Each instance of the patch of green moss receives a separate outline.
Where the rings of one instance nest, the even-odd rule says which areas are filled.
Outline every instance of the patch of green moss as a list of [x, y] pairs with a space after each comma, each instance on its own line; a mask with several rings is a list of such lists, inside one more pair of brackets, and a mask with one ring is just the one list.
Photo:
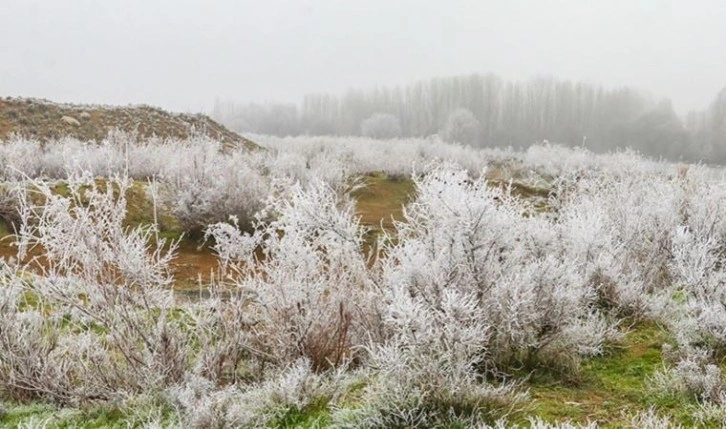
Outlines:
[[310, 428], [308, 429], [329, 427], [330, 423], [330, 415], [328, 407], [328, 398], [320, 398], [302, 409], [295, 408], [291, 408], [271, 422], [268, 427], [275, 428]]
[[25, 291], [22, 295], [19, 301], [18, 308], [19, 311], [40, 310], [49, 311], [49, 306], [42, 302], [39, 296], [35, 292], [31, 291]]
[[602, 427], [622, 427], [626, 424], [628, 416], [646, 411], [652, 406], [660, 413], [669, 416], [687, 427], [694, 426], [692, 411], [697, 404], [692, 399], [680, 397], [665, 398], [650, 393], [647, 384], [650, 377], [663, 368], [662, 345], [672, 341], [667, 332], [652, 324], [642, 324], [635, 327], [625, 337], [623, 344], [609, 347], [602, 356], [594, 357], [583, 362], [581, 369], [581, 382], [570, 384], [553, 379], [547, 379], [534, 377], [528, 387], [533, 399], [531, 406], [526, 415], [535, 415], [552, 422], [568, 420], [584, 423], [596, 420]]

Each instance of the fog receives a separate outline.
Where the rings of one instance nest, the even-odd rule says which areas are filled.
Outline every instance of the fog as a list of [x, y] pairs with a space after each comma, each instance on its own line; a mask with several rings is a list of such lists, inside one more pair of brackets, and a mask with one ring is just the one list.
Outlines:
[[369, 0], [364, 2], [272, 0], [268, 1], [114, 0], [0, 0], [0, 95], [41, 97], [59, 101], [113, 104], [146, 103], [180, 111], [211, 111], [215, 98], [244, 102], [300, 102], [306, 93], [341, 93], [350, 88], [393, 87], [435, 77], [490, 72], [509, 80], [521, 80], [542, 75], [603, 85], [608, 89], [628, 85], [653, 94], [655, 98], [669, 97], [677, 113], [706, 108], [726, 82], [726, 3], [719, 0], [679, 1], [648, 0], [632, 1], [480, 1]]

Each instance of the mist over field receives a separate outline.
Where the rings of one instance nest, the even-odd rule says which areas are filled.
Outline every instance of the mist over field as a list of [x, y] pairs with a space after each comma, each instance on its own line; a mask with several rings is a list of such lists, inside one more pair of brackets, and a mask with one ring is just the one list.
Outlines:
[[723, 162], [726, 59], [726, 4], [717, 0], [682, 1], [594, 2], [470, 1], [434, 2], [377, 0], [354, 4], [321, 0], [223, 1], [211, 4], [195, 1], [74, 1], [66, 2], [5, 0], [0, 7], [0, 94], [39, 97], [60, 101], [112, 104], [145, 103], [181, 111], [208, 112], [236, 131], [280, 135], [312, 134], [361, 135], [363, 121], [376, 114], [391, 114], [398, 119], [403, 137], [417, 137], [440, 133], [449, 115], [461, 107], [472, 112], [479, 125], [478, 135], [469, 143], [479, 146], [527, 146], [542, 139], [600, 150], [631, 146], [653, 156]]
[[604, 89], [600, 86], [541, 77], [519, 82], [507, 81], [495, 75], [474, 75], [435, 79], [401, 87], [347, 92], [343, 95], [313, 94], [305, 96], [301, 104], [252, 104], [243, 105], [217, 101], [212, 116], [236, 131], [283, 136], [292, 135], [358, 135], [381, 138], [437, 136], [448, 142], [465, 144], [475, 147], [527, 147], [538, 141], [552, 141], [571, 146], [580, 146], [599, 152], [630, 147], [648, 156], [691, 161], [726, 162], [726, 88], [720, 92], [707, 110], [690, 112], [684, 117], [679, 116], [669, 99], [657, 99], [633, 88]]
[[0, 427], [16, 428], [398, 428], [553, 429], [726, 427], [726, 3], [714, 0], [681, 1], [341, 1], [0, 0]]

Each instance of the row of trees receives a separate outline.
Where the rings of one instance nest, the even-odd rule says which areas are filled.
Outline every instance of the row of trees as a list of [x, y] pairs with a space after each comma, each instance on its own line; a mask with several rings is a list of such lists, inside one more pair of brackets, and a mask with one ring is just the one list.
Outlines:
[[438, 134], [445, 139], [478, 146], [506, 146], [523, 147], [544, 139], [570, 145], [583, 145], [598, 151], [630, 146], [648, 155], [688, 159], [726, 160], [726, 89], [721, 92], [709, 108], [680, 118], [669, 100], [655, 101], [647, 94], [632, 88], [607, 89], [594, 85], [540, 77], [521, 82], [506, 81], [492, 74], [476, 75], [435, 79], [403, 87], [379, 88], [369, 91], [351, 90], [341, 96], [326, 94], [305, 95], [301, 104], [256, 104], [240, 105], [230, 102], [216, 101], [212, 116], [237, 131], [276, 135], [362, 135], [379, 138], [404, 137], [422, 137]]

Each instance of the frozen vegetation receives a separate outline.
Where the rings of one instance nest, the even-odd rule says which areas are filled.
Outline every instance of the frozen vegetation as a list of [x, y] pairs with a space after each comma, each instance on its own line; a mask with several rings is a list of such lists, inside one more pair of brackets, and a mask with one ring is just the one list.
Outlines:
[[[545, 374], [557, 383], [576, 383], [585, 366], [624, 345], [631, 330], [657, 325], [665, 337], [659, 370], [643, 379], [643, 396], [665, 399], [620, 413], [620, 423], [637, 429], [726, 424], [726, 288], [726, 183], [719, 169], [651, 161], [631, 152], [600, 154], [543, 143], [523, 152], [465, 147], [433, 139], [384, 141], [361, 138], [254, 138], [265, 150], [230, 150], [210, 139], [138, 141], [117, 132], [98, 145], [67, 139], [46, 144], [15, 138], [0, 144], [3, 219], [14, 226], [18, 255], [0, 264], [0, 396], [11, 419], [15, 407], [37, 406], [39, 411], [15, 421], [28, 427], [53, 427], [61, 418], [72, 427], [80, 410], [112, 408], [130, 426], [202, 428], [233, 427], [596, 427], [609, 421], [555, 421], [536, 414], [533, 380]], [[211, 297], [192, 301], [174, 296], [169, 266], [178, 242], [162, 238], [158, 212], [172, 213], [182, 231], [206, 235], [220, 261], [219, 273], [204, 285]], [[359, 220], [351, 191], [360, 185], [356, 177], [380, 171], [392, 180], [413, 180], [415, 195], [391, 229], [379, 231], [373, 243]], [[128, 189], [141, 185], [154, 203], [149, 222], [132, 227], [125, 224]]]

